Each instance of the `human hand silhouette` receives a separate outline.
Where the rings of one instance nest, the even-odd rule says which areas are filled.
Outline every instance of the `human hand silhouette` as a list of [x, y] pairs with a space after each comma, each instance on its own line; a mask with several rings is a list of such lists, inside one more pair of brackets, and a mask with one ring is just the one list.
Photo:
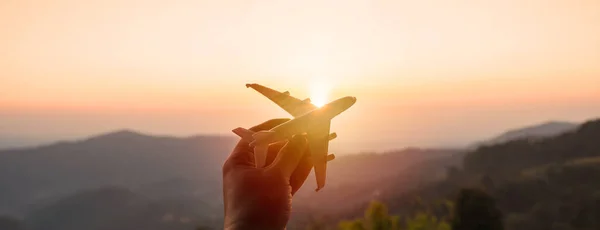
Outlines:
[[[266, 168], [255, 168], [253, 150], [246, 141], [240, 140], [223, 166], [223, 188], [225, 217], [224, 229], [231, 230], [261, 229], [265, 230], [278, 229], [285, 229], [291, 213], [292, 197], [302, 185], [308, 176], [312, 167], [312, 163], [308, 152], [306, 136], [302, 135], [296, 135], [290, 141], [269, 145]], [[290, 119], [273, 119], [249, 129], [256, 132], [270, 129]]]

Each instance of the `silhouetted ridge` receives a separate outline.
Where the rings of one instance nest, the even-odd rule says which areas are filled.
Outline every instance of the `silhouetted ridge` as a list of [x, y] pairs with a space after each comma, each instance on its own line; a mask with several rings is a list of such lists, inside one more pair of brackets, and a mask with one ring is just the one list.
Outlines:
[[600, 120], [596, 119], [585, 123], [570, 132], [566, 131], [559, 135], [536, 140], [520, 139], [513, 140], [499, 144], [486, 146], [481, 147], [467, 155], [464, 162], [467, 171], [492, 173], [503, 172], [513, 172], [535, 166], [556, 162], [565, 162], [571, 159], [587, 157], [596, 157], [600, 152], [597, 151], [600, 147], [598, 140], [600, 137]]
[[120, 130], [94, 136], [93, 136], [83, 140], [82, 142], [107, 142], [111, 143], [116, 142], [141, 141], [199, 141], [203, 142], [220, 141], [230, 141], [235, 137], [232, 135], [228, 136], [214, 135], [195, 135], [184, 137], [165, 135], [146, 134], [141, 132], [136, 131], [127, 129]]
[[120, 130], [103, 134], [97, 135], [84, 140], [86, 142], [94, 142], [98, 141], [103, 142], [107, 142], [120, 141], [118, 142], [134, 141], [147, 140], [163, 138], [168, 138], [175, 139], [175, 137], [161, 136], [156, 136], [144, 134], [136, 131], [125, 129], [124, 130]]
[[577, 128], [578, 124], [566, 122], [554, 121], [547, 122], [518, 129], [506, 131], [500, 138], [503, 136], [512, 137], [510, 136], [527, 135], [542, 136], [559, 134], [563, 132], [573, 130]]
[[92, 137], [89, 139], [98, 138], [133, 138], [146, 137], [150, 137], [149, 135], [145, 135], [139, 132], [127, 129], [122, 129], [124, 130], [120, 130], [103, 134]]
[[174, 179], [201, 181], [204, 186], [198, 188], [195, 195], [200, 197], [210, 194], [220, 194], [219, 182], [222, 164], [236, 142], [238, 138], [218, 136], [198, 136], [183, 138], [164, 136], [151, 136], [128, 130], [122, 130], [71, 142], [61, 142], [46, 146], [0, 151], [0, 208], [0, 213], [11, 213], [28, 205], [68, 194], [81, 189], [90, 189], [108, 186], [115, 186], [132, 189], [162, 181]]
[[556, 136], [563, 133], [573, 131], [579, 126], [579, 124], [567, 122], [557, 121], [550, 121], [544, 123], [528, 126], [522, 128], [514, 129], [507, 131], [493, 138], [483, 142], [482, 142], [477, 145], [488, 145], [499, 144], [511, 141], [520, 139], [543, 138], [549, 137]]

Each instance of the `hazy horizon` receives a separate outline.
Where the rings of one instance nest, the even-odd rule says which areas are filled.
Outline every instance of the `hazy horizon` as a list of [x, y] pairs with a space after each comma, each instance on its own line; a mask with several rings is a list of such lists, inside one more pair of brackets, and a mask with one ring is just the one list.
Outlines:
[[461, 146], [502, 133], [507, 130], [552, 120], [578, 122], [600, 116], [600, 21], [600, 1], [494, 1], [484, 2], [460, 1], [343, 1], [261, 2], [243, 1], [95, 1], [57, 0], [53, 1], [3, 1], [0, 6], [0, 138], [52, 141], [78, 138], [121, 129], [131, 129], [146, 133], [182, 136], [197, 134], [229, 134], [231, 129], [240, 126], [247, 127], [270, 118], [290, 117], [261, 95], [244, 87], [244, 83], [260, 83], [300, 98], [317, 97], [321, 100], [331, 100], [344, 96], [356, 96], [358, 100], [355, 106], [332, 121], [332, 131], [338, 132], [339, 138], [331, 144], [333, 149], [384, 150], [409, 146]]
[[[517, 127], [508, 127], [500, 132], [481, 137], [461, 143], [457, 143], [414, 145], [401, 145], [402, 141], [394, 140], [381, 141], [373, 140], [351, 141], [347, 143], [347, 140], [335, 141], [330, 144], [330, 151], [343, 155], [348, 154], [371, 153], [382, 153], [410, 148], [453, 149], [460, 149], [472, 147], [483, 141], [489, 141], [511, 131], [523, 129], [544, 124], [559, 122], [564, 122], [574, 124], [580, 124], [584, 122], [568, 121], [548, 120], [541, 122], [535, 123]], [[49, 145], [64, 142], [72, 142], [83, 141], [92, 138], [124, 132], [131, 132], [140, 135], [155, 137], [165, 137], [178, 138], [223, 136], [234, 138], [239, 138], [231, 133], [197, 133], [180, 135], [148, 132], [127, 128], [109, 130], [80, 136], [50, 137], [39, 139], [29, 137], [7, 136], [0, 136], [0, 150], [28, 148]]]

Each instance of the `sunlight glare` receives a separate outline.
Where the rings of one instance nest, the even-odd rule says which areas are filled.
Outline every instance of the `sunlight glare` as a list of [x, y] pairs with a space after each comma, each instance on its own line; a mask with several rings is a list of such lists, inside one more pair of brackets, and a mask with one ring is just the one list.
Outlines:
[[318, 107], [322, 107], [324, 105], [328, 103], [328, 99], [330, 88], [330, 86], [325, 82], [321, 80], [313, 80], [310, 85], [309, 91], [310, 95], [311, 103]]

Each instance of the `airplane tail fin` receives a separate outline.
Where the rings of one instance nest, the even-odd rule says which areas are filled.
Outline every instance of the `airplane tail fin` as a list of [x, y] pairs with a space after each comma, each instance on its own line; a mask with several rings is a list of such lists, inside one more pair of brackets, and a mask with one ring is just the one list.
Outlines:
[[[270, 138], [271, 132], [266, 131], [256, 132], [243, 128], [239, 127], [231, 131], [243, 139], [242, 140], [246, 141], [250, 143], [250, 145], [254, 146], [254, 156], [255, 164], [257, 168], [261, 168], [265, 166], [269, 143], [262, 144], [261, 142]], [[258, 139], [253, 136], [257, 134]]]
[[254, 141], [253, 134], [256, 133], [252, 131], [244, 128], [239, 127], [231, 131], [240, 137], [244, 140], [248, 142], [250, 142]]
[[259, 168], [265, 167], [266, 163], [267, 153], [268, 155], [268, 149], [269, 145], [267, 144], [263, 144], [261, 145], [256, 145], [254, 148], [254, 158], [256, 167]]
[[327, 161], [323, 161], [325, 162], [319, 162], [314, 164], [314, 169], [315, 175], [317, 182], [317, 187], [316, 191], [318, 191], [324, 187], [325, 185], [326, 173]]

